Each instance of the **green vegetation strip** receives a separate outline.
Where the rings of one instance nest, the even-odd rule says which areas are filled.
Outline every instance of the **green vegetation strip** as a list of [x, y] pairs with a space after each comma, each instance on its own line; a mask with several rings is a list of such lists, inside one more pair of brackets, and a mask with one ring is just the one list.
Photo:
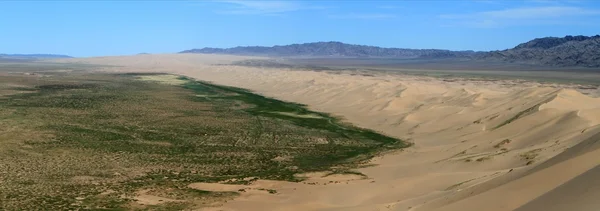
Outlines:
[[[361, 139], [369, 139], [378, 143], [378, 145], [405, 145], [401, 140], [378, 133], [371, 130], [365, 129], [342, 123], [337, 119], [332, 117], [327, 114], [308, 110], [305, 105], [294, 103], [286, 102], [252, 93], [251, 91], [239, 88], [215, 85], [209, 83], [192, 80], [186, 77], [180, 77], [180, 79], [190, 81], [183, 86], [193, 90], [199, 95], [203, 95], [212, 94], [216, 92], [225, 93], [221, 99], [228, 99], [241, 101], [254, 106], [243, 110], [254, 115], [288, 120], [300, 126], [317, 129], [327, 130], [338, 134], [345, 137], [351, 137]], [[307, 118], [302, 116], [313, 116], [322, 118]]]
[[[230, 183], [249, 183], [248, 178], [300, 181], [296, 174], [314, 171], [328, 171], [335, 172], [356, 167], [384, 150], [403, 148], [409, 145], [400, 140], [347, 124], [326, 114], [308, 110], [304, 105], [286, 102], [258, 95], [244, 89], [217, 85], [181, 77], [182, 83], [165, 83], [138, 80], [143, 76], [163, 80], [161, 74], [46, 74], [52, 77], [10, 76], [0, 78], [0, 83], [16, 84], [29, 92], [23, 93], [16, 90], [0, 99], [0, 176], [0, 210], [64, 210], [87, 209], [121, 210], [125, 209], [158, 210], [198, 208], [217, 201], [226, 200], [238, 194], [200, 191], [187, 188], [190, 183], [201, 182], [236, 181]], [[155, 205], [142, 205], [136, 202], [135, 196], [140, 190], [152, 195], [172, 199], [176, 201]]]

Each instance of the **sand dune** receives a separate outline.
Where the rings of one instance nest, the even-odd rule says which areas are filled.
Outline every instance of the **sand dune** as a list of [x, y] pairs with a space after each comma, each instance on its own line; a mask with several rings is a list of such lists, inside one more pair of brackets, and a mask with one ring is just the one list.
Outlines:
[[[369, 177], [365, 179], [324, 177], [315, 174], [309, 179], [313, 184], [266, 181], [258, 181], [253, 187], [268, 187], [277, 190], [278, 194], [264, 194], [260, 192], [250, 192], [213, 210], [455, 210], [546, 210], [561, 202], [561, 197], [577, 193], [592, 196], [598, 195], [598, 188], [584, 194], [581, 187], [596, 174], [600, 149], [595, 144], [600, 138], [600, 100], [556, 84], [540, 84], [535, 82], [458, 80], [446, 81], [434, 78], [374, 72], [371, 77], [353, 74], [342, 71], [334, 72], [297, 71], [286, 69], [265, 69], [215, 64], [226, 64], [246, 57], [186, 54], [182, 55], [147, 55], [57, 60], [61, 62], [68, 62], [111, 65], [115, 67], [97, 67], [101, 71], [140, 72], [170, 72], [220, 84], [246, 88], [268, 96], [309, 105], [311, 109], [331, 113], [359, 126], [369, 128], [413, 142], [414, 146], [399, 152], [391, 152], [373, 160], [374, 166], [358, 170]], [[600, 209], [593, 198], [579, 198], [581, 210]], [[197, 188], [225, 188], [195, 184]]]

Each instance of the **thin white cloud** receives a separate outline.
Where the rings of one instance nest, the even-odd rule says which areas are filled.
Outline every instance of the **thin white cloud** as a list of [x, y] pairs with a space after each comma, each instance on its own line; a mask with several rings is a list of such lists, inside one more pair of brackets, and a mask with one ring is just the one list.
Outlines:
[[227, 8], [216, 12], [227, 14], [236, 14], [259, 15], [275, 15], [302, 10], [313, 9], [324, 9], [319, 7], [305, 5], [300, 2], [292, 1], [252, 1], [230, 0], [222, 0], [216, 2], [226, 4]]
[[548, 7], [540, 7], [518, 8], [490, 11], [481, 12], [469, 14], [456, 14], [442, 15], [439, 17], [446, 19], [454, 19], [477, 18], [505, 19], [535, 19], [552, 18], [570, 16], [575, 16], [596, 15], [600, 14], [600, 11], [594, 10], [590, 10], [582, 8], [577, 7], [555, 6], [550, 6]]
[[535, 23], [552, 24], [554, 19], [557, 23], [564, 22], [564, 18], [587, 16], [595, 16], [600, 15], [600, 10], [592, 10], [579, 7], [563, 6], [545, 6], [543, 7], [534, 7], [514, 8], [499, 10], [488, 11], [466, 14], [448, 14], [440, 15], [439, 17], [444, 20], [453, 21], [453, 25], [460, 25], [476, 27], [489, 27], [518, 24], [523, 24], [529, 22]]
[[533, 3], [548, 4], [555, 4], [560, 2], [556, 0], [529, 0], [529, 2]]
[[337, 19], [354, 19], [371, 20], [375, 20], [392, 19], [398, 17], [394, 14], [380, 13], [358, 14], [360, 13], [350, 13], [352, 14], [331, 15], [327, 16], [330, 18]]
[[595, 15], [600, 14], [599, 11], [591, 10], [586, 9], [577, 7], [553, 6], [549, 7], [543, 7], [521, 8], [510, 9], [495, 11], [490, 11], [481, 13], [481, 15], [493, 18], [512, 19], [530, 19], [549, 18], [553, 18], [569, 16]]
[[567, 4], [575, 4], [584, 2], [585, 1], [577, 0], [527, 0], [526, 2], [542, 4], [550, 4], [554, 5]]
[[377, 6], [376, 8], [381, 9], [391, 10], [396, 9], [400, 9], [405, 7], [394, 5], [379, 5], [381, 6]]
[[583, 2], [580, 0], [526, 0], [516, 1], [496, 0], [471, 0], [472, 2], [499, 5], [509, 3], [515, 3], [515, 2], [528, 4], [527, 3], [541, 4], [554, 5], [558, 5], [576, 3]]
[[454, 27], [461, 26], [465, 27], [482, 28], [495, 28], [501, 26], [501, 24], [496, 21], [490, 20], [466, 20], [468, 21], [455, 22], [447, 23], [440, 25], [443, 27]]
[[491, 4], [496, 4], [494, 5], [505, 3], [501, 1], [491, 0], [472, 0], [472, 2], [478, 3]]

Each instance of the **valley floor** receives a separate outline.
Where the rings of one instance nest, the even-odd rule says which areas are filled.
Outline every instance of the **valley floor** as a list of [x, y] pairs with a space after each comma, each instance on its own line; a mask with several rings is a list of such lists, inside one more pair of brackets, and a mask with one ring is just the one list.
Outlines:
[[[372, 160], [372, 166], [356, 169], [367, 178], [349, 175], [332, 177], [316, 173], [307, 175], [309, 179], [303, 183], [264, 181], [260, 180], [248, 186], [277, 190], [277, 194], [245, 193], [212, 210], [460, 210], [544, 210], [568, 203], [571, 210], [597, 210], [600, 206], [588, 198], [598, 192], [597, 184], [589, 181], [591, 191], [587, 193], [580, 187], [595, 174], [600, 150], [597, 142], [600, 138], [600, 99], [585, 95], [567, 85], [516, 80], [499, 80], [487, 81], [466, 79], [446, 80], [431, 77], [385, 73], [357, 74], [351, 71], [322, 72], [287, 69], [242, 67], [228, 64], [234, 61], [248, 59], [243, 57], [208, 55], [140, 55], [134, 56], [59, 60], [59, 62], [111, 65], [115, 67], [99, 67], [96, 71], [113, 72], [165, 72], [183, 75], [218, 84], [249, 89], [266, 96], [307, 105], [312, 109], [341, 117], [348, 122], [414, 143], [412, 147], [388, 153]], [[197, 184], [199, 189], [226, 190], [241, 186], [214, 186], [207, 184]], [[579, 193], [582, 198], [573, 199]]]

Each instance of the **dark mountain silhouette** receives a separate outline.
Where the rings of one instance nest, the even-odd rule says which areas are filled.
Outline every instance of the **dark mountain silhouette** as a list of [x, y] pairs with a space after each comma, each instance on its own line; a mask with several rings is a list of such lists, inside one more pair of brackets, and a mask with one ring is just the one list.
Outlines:
[[228, 48], [209, 48], [193, 49], [180, 52], [181, 53], [195, 53], [218, 54], [247, 55], [264, 56], [287, 57], [360, 57], [400, 58], [417, 58], [426, 56], [437, 55], [434, 57], [445, 56], [454, 57], [458, 55], [463, 56], [467, 56], [474, 53], [473, 51], [454, 51], [435, 49], [417, 49], [395, 48], [385, 48], [372, 46], [348, 44], [340, 42], [312, 42], [314, 43], [294, 44], [288, 45], [267, 47], [259, 46], [251, 46]]
[[538, 38], [518, 45], [514, 48], [500, 51], [494, 51], [479, 55], [474, 59], [483, 60], [498, 61], [544, 65], [553, 66], [571, 66], [594, 67], [600, 67], [600, 35], [594, 36], [567, 36], [562, 38], [554, 37]]
[[554, 37], [537, 38], [522, 44], [517, 45], [514, 49], [536, 48], [539, 49], [547, 49], [561, 45], [571, 41], [575, 41], [578, 42], [587, 40], [600, 38], [600, 35], [592, 36], [583, 36], [579, 35], [581, 36], [566, 36], [562, 38]]
[[385, 48], [373, 46], [347, 44], [339, 42], [319, 42], [268, 47], [260, 46], [251, 46], [228, 48], [209, 48], [193, 49], [180, 52], [187, 53], [224, 54], [281, 57], [339, 57], [362, 58], [388, 58], [411, 59], [452, 59], [502, 62], [554, 66], [563, 66], [600, 67], [600, 35], [594, 36], [566, 36], [561, 38], [555, 37], [538, 38], [518, 45], [511, 49], [486, 52], [464, 51], [454, 51], [438, 49], [417, 49], [395, 48]]

